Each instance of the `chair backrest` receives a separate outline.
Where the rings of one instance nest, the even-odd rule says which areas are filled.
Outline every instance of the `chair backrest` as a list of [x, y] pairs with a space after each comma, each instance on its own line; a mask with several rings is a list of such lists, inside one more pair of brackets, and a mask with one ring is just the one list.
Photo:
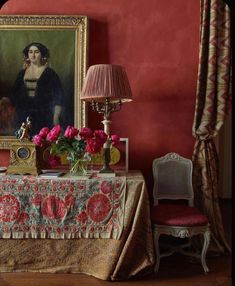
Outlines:
[[192, 183], [192, 161], [179, 155], [176, 153], [169, 153], [164, 156], [159, 158], [154, 159], [153, 164], [153, 171], [154, 185], [153, 189], [154, 205], [157, 205], [161, 199], [170, 199], [177, 200], [182, 199], [187, 200], [189, 205], [193, 207], [193, 199], [194, 197]]

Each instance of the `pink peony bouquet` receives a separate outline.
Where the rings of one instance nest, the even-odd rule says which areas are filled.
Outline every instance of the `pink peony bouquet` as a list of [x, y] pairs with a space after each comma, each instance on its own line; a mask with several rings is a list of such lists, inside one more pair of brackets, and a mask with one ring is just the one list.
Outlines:
[[[42, 128], [38, 134], [34, 136], [33, 141], [37, 146], [43, 146], [46, 141], [51, 144], [49, 163], [52, 167], [59, 164], [59, 155], [65, 152], [67, 153], [67, 158], [70, 163], [76, 162], [79, 160], [91, 160], [91, 154], [95, 154], [100, 152], [101, 148], [108, 138], [107, 134], [102, 130], [95, 130], [94, 132], [89, 128], [85, 127], [80, 129], [80, 130], [72, 126], [67, 126], [66, 130], [63, 133], [60, 125], [55, 125], [51, 130], [47, 127]], [[112, 135], [109, 140], [111, 141], [113, 145], [119, 142], [120, 138], [116, 135]]]

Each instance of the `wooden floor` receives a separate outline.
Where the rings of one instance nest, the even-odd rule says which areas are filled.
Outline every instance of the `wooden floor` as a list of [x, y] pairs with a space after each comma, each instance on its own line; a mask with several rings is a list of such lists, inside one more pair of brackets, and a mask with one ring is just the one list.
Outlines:
[[[231, 260], [232, 260], [231, 255], [227, 255], [216, 257], [211, 257], [207, 258], [207, 263], [210, 270], [209, 274], [204, 274], [201, 265], [189, 263], [189, 258], [175, 254], [172, 256], [164, 258], [161, 261], [160, 268], [158, 274], [152, 275], [142, 278], [138, 278], [126, 281], [116, 282], [103, 281], [95, 278], [80, 274], [51, 274], [29, 273], [0, 273], [0, 286], [98, 286], [115, 285], [133, 286], [137, 285], [146, 286], [151, 286], [155, 285], [160, 286], [231, 286], [232, 282], [231, 273], [232, 269]], [[229, 243], [231, 243], [232, 212], [231, 201], [224, 200], [221, 205], [221, 209], [226, 233]]]

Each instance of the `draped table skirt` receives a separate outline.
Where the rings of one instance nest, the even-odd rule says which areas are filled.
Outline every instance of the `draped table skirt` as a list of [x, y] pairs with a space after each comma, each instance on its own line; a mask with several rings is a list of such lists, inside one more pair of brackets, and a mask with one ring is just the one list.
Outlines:
[[[58, 239], [46, 238], [0, 238], [0, 272], [34, 272], [57, 273], [83, 273], [104, 280], [120, 280], [127, 279], [136, 275], [142, 275], [151, 272], [154, 264], [154, 251], [149, 206], [149, 200], [144, 179], [141, 173], [137, 172], [130, 172], [126, 174], [125, 187], [125, 194], [123, 218], [120, 235], [114, 236], [116, 238], [98, 238], [80, 235], [80, 237]], [[6, 193], [0, 190], [0, 197]]]

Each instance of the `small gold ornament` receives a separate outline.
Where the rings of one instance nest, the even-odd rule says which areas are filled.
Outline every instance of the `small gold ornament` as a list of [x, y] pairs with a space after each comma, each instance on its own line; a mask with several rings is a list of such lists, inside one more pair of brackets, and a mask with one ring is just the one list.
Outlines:
[[10, 151], [10, 163], [7, 169], [6, 173], [9, 174], [29, 174], [36, 175], [40, 174], [41, 170], [40, 169], [39, 162], [37, 154], [37, 147], [35, 144], [28, 140], [25, 140], [21, 142], [21, 141], [13, 143], [12, 144]]
[[7, 169], [6, 174], [26, 174], [37, 175], [41, 173], [39, 162], [40, 162], [38, 152], [38, 148], [34, 143], [30, 141], [29, 131], [32, 125], [29, 117], [28, 116], [25, 123], [23, 122], [20, 129], [16, 133], [17, 139], [11, 144], [10, 155], [10, 163]]

